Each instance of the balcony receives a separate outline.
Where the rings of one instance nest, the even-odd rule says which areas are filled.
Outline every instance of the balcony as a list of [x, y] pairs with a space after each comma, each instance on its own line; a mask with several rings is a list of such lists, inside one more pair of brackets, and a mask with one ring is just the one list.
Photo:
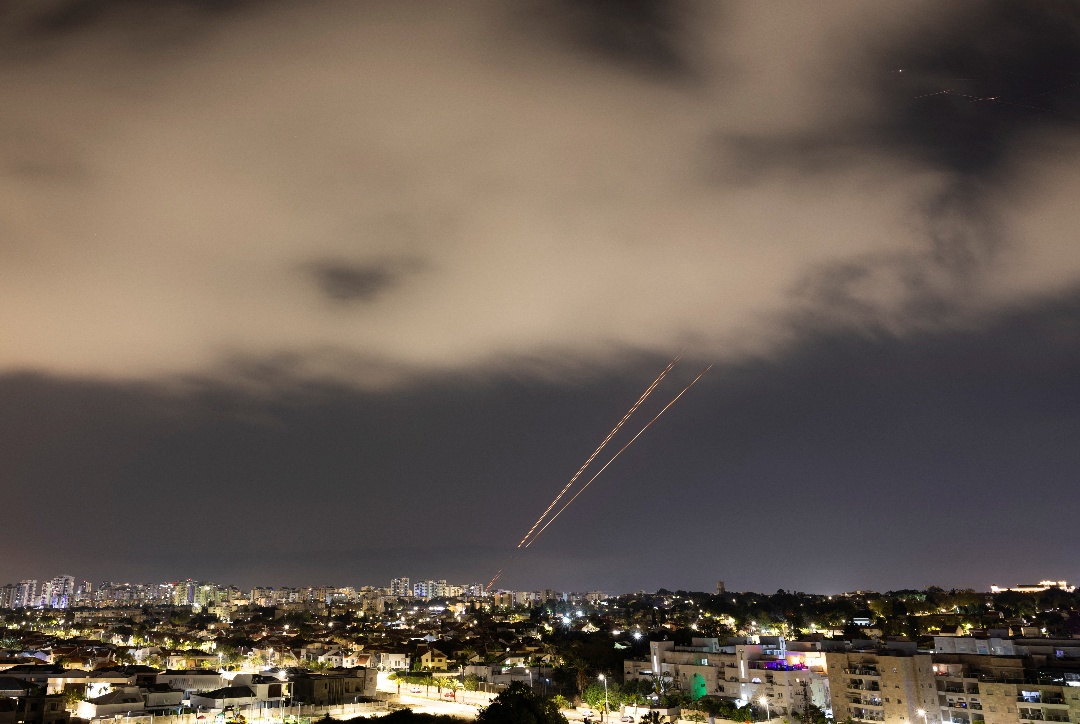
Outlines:
[[861, 666], [863, 667], [847, 668], [843, 670], [845, 674], [860, 676], [880, 676], [880, 674], [876, 667], [868, 666]]
[[847, 681], [847, 689], [851, 690], [866, 691], [880, 691], [880, 686], [878, 682], [874, 681], [865, 682], [858, 679], [852, 679]]

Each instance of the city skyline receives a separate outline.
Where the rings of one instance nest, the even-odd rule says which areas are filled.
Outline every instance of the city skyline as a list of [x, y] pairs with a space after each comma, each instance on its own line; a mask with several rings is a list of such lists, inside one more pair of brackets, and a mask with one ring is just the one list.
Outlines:
[[[769, 595], [759, 591], [728, 589], [724, 581], [716, 581], [713, 591], [678, 588], [653, 591], [606, 591], [598, 590], [560, 591], [548, 588], [524, 586], [514, 590], [471, 582], [450, 582], [445, 579], [416, 579], [401, 577], [391, 579], [387, 587], [369, 582], [352, 585], [321, 584], [315, 585], [239, 586], [233, 583], [188, 578], [155, 582], [106, 580], [94, 583], [63, 573], [50, 579], [27, 579], [0, 585], [0, 609], [37, 608], [63, 609], [89, 605], [190, 605], [203, 606], [223, 603], [268, 606], [285, 603], [322, 602], [329, 604], [348, 604], [373, 595], [390, 599], [484, 599], [513, 593], [524, 604], [541, 601], [658, 594], [662, 591], [686, 591], [693, 594]], [[1077, 587], [1062, 579], [1043, 579], [1030, 582], [976, 589], [935, 587], [941, 591], [968, 591], [981, 594], [1021, 593], [1030, 594], [1056, 589], [1068, 594], [1074, 593]], [[813, 591], [786, 591], [791, 594], [813, 596], [865, 596], [869, 594], [892, 594], [891, 590], [876, 592], [863, 589], [843, 592]]]
[[[708, 589], [718, 577], [743, 590], [881, 590], [1079, 577], [1080, 546], [1056, 520], [1080, 505], [1080, 210], [1080, 8], [1065, 2], [788, 3], [533, 0], [440, 5], [416, 3], [46, 0], [6, 5], [0, 27], [0, 291], [0, 493], [5, 529], [0, 581], [74, 569], [89, 580], [162, 580], [184, 568], [237, 584], [430, 577], [566, 590]], [[583, 483], [704, 369], [709, 370], [525, 550], [517, 542], [667, 363], [680, 360], [589, 469]]]

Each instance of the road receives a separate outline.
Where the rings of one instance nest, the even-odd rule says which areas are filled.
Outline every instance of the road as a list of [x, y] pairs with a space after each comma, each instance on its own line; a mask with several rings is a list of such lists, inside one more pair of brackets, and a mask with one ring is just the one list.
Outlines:
[[[495, 695], [482, 692], [467, 692], [459, 689], [456, 694], [456, 700], [441, 697], [436, 687], [421, 687], [403, 682], [399, 685], [397, 681], [389, 678], [389, 672], [378, 672], [377, 688], [380, 693], [391, 695], [391, 700], [420, 713], [445, 714], [474, 720], [480, 707], [486, 706]], [[399, 689], [401, 693], [398, 698]], [[419, 693], [415, 692], [419, 688]]]

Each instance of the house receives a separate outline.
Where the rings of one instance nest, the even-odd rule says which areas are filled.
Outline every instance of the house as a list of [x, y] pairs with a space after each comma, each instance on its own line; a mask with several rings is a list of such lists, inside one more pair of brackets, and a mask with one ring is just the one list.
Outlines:
[[446, 655], [436, 649], [428, 648], [420, 653], [420, 666], [423, 670], [434, 671], [446, 671], [448, 667], [448, 663]]
[[91, 719], [116, 715], [125, 715], [141, 713], [145, 710], [145, 704], [141, 690], [137, 687], [122, 687], [101, 696], [79, 702], [77, 710], [78, 717], [82, 719]]
[[0, 698], [0, 724], [60, 724], [70, 720], [70, 714], [65, 707], [65, 697], [61, 695], [44, 695], [39, 694], [16, 698]]
[[403, 650], [389, 651], [391, 650], [383, 651], [378, 654], [378, 665], [381, 670], [402, 671], [409, 669], [410, 662], [411, 658], [408, 651]]
[[138, 684], [137, 677], [134, 673], [113, 669], [104, 669], [85, 673], [85, 697], [90, 698], [96, 698], [119, 688], [134, 686]]
[[184, 699], [184, 692], [172, 689], [167, 684], [154, 684], [144, 687], [140, 687], [146, 710], [152, 713], [168, 713], [181, 707]]
[[280, 705], [288, 695], [288, 683], [278, 676], [269, 676], [261, 674], [238, 673], [233, 676], [230, 682], [232, 686], [247, 686], [254, 692], [256, 700], [261, 707], [274, 706]]
[[46, 694], [59, 694], [68, 691], [75, 691], [93, 697], [102, 695], [117, 687], [131, 686], [135, 684], [135, 675], [115, 670], [89, 672], [78, 669], [66, 669], [61, 666], [18, 665], [10, 668], [4, 672], [5, 676], [43, 687]]
[[0, 676], [0, 698], [16, 698], [26, 696], [32, 688], [32, 685], [24, 681], [10, 677], [6, 677]]
[[210, 670], [169, 670], [157, 674], [155, 683], [168, 685], [170, 688], [183, 691], [186, 698], [195, 693], [212, 691], [222, 687], [226, 684], [225, 680], [218, 672]]
[[342, 704], [375, 699], [377, 674], [374, 669], [358, 668], [332, 670], [322, 674], [298, 673], [292, 681], [292, 692], [294, 701], [310, 704], [323, 705]]
[[256, 694], [251, 687], [244, 685], [239, 685], [220, 688], [212, 691], [192, 694], [190, 698], [191, 707], [195, 708], [216, 709], [254, 707], [258, 700]]
[[334, 668], [352, 668], [358, 666], [356, 654], [351, 653], [336, 647], [328, 650], [316, 656], [314, 660]]
[[220, 663], [220, 659], [218, 655], [210, 654], [200, 651], [187, 650], [189, 651], [180, 651], [171, 653], [165, 656], [165, 664], [167, 669], [196, 669], [211, 666], [216, 666]]

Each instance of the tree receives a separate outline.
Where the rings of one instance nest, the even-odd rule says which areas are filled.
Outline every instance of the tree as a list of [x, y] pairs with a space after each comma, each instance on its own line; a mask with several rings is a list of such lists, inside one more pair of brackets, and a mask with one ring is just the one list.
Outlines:
[[462, 719], [448, 715], [439, 715], [415, 712], [408, 708], [404, 708], [390, 713], [384, 716], [379, 719], [380, 724], [462, 724]]
[[815, 705], [810, 704], [806, 712], [803, 712], [799, 717], [803, 724], [829, 724], [829, 720], [826, 716], [823, 710]]
[[[594, 682], [588, 685], [581, 695], [582, 701], [587, 704], [590, 708], [599, 709], [603, 707], [605, 700], [605, 690], [603, 685]], [[611, 693], [615, 694], [614, 700], [618, 702], [618, 696], [617, 691], [613, 692], [609, 690], [608, 693], [610, 702]]]
[[645, 679], [634, 679], [624, 683], [621, 687], [622, 701], [629, 704], [639, 705], [645, 703], [646, 699], [654, 693], [654, 689], [652, 681]]
[[477, 718], [478, 724], [568, 724], [567, 720], [560, 712], [554, 701], [536, 695], [522, 682], [514, 682], [494, 699], [491, 704], [482, 711]]

